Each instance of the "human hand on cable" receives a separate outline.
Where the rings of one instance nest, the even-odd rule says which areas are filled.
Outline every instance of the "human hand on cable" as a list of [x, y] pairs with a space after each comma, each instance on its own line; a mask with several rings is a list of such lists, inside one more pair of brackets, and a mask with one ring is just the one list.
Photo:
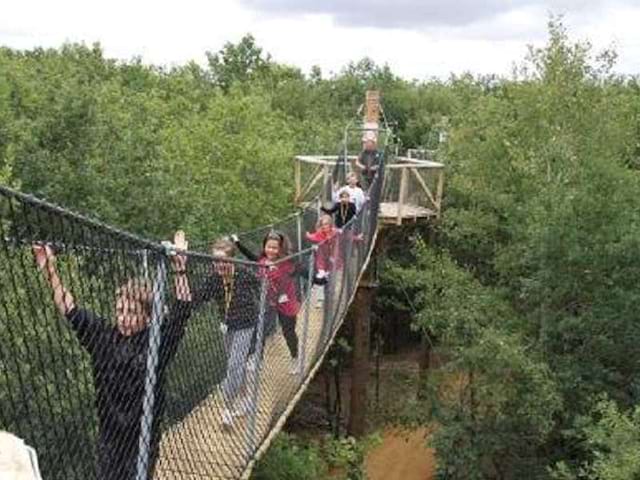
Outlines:
[[175, 232], [173, 242], [173, 247], [175, 250], [175, 255], [171, 256], [173, 267], [175, 272], [180, 273], [186, 273], [187, 256], [183, 253], [188, 249], [188, 242], [184, 231], [179, 230]]
[[50, 245], [46, 244], [32, 244], [32, 251], [37, 265], [39, 269], [43, 270], [47, 266], [52, 265], [55, 260], [55, 255]]

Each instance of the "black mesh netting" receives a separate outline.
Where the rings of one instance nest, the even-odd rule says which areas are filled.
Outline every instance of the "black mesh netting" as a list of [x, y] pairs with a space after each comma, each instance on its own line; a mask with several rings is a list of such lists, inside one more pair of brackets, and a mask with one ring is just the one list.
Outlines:
[[[238, 478], [243, 474], [323, 354], [344, 317], [374, 241], [383, 173], [381, 168], [361, 209], [343, 229], [318, 234], [317, 221], [323, 218], [318, 202], [274, 225], [215, 242], [200, 253], [148, 241], [98, 223], [0, 186], [0, 429], [14, 433], [37, 450], [42, 476], [45, 480], [102, 479]], [[273, 240], [288, 257], [270, 260], [263, 255], [267, 241]], [[344, 167], [334, 169], [337, 182], [344, 181]]]

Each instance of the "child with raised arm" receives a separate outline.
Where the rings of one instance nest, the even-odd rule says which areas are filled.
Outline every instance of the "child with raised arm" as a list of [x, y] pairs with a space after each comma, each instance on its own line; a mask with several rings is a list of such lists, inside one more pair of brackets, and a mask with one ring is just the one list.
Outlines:
[[284, 337], [291, 356], [291, 363], [290, 374], [299, 374], [298, 347], [298, 339], [295, 328], [297, 315], [300, 309], [300, 302], [298, 298], [295, 278], [301, 271], [293, 260], [278, 261], [288, 256], [291, 250], [289, 240], [285, 234], [272, 230], [265, 235], [262, 244], [262, 251], [259, 256], [252, 252], [240, 242], [237, 236], [233, 234], [232, 238], [240, 251], [250, 260], [258, 262], [263, 267], [258, 275], [266, 277], [268, 283], [267, 298], [267, 303], [271, 311], [266, 314], [269, 316], [276, 315], [281, 326]]
[[335, 269], [340, 267], [341, 263], [336, 247], [339, 231], [335, 226], [333, 220], [330, 215], [324, 214], [320, 216], [316, 225], [316, 231], [312, 233], [306, 232], [306, 238], [311, 242], [319, 245], [316, 255], [315, 264], [316, 273], [313, 281], [317, 284], [322, 285], [326, 284], [330, 273]]
[[[97, 478], [101, 480], [132, 480], [136, 478], [144, 399], [150, 324], [153, 307], [154, 291], [152, 282], [145, 278], [130, 278], [116, 290], [115, 327], [105, 318], [79, 305], [70, 291], [66, 289], [56, 267], [56, 257], [49, 245], [34, 244], [32, 248], [36, 263], [53, 293], [53, 301], [59, 312], [66, 318], [82, 346], [90, 356], [96, 395], [95, 403], [98, 417]], [[153, 420], [149, 426], [150, 436], [147, 444], [149, 455], [145, 472], [150, 479], [156, 466], [160, 436], [160, 424], [164, 410], [165, 396], [164, 387], [166, 370], [173, 358], [184, 335], [191, 308], [191, 292], [185, 272], [186, 258], [182, 255], [176, 255], [172, 257], [175, 272], [174, 281], [176, 300], [171, 306], [168, 317], [161, 321], [153, 412]], [[174, 241], [177, 248], [186, 248], [183, 232], [177, 232]]]
[[247, 362], [260, 312], [260, 282], [256, 272], [245, 266], [229, 261], [234, 255], [237, 248], [231, 240], [224, 238], [212, 243], [211, 253], [214, 258], [212, 271], [194, 294], [194, 308], [205, 302], [213, 300], [217, 305], [220, 315], [227, 360], [226, 374], [220, 387], [225, 406], [222, 412], [222, 422], [225, 427], [233, 426], [233, 418], [245, 415], [249, 408], [249, 401], [246, 395], [241, 396], [242, 391], [246, 390]]

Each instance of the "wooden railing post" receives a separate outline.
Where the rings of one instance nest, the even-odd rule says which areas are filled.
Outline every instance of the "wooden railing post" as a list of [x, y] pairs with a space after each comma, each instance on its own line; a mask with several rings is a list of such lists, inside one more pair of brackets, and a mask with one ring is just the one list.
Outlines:
[[401, 169], [400, 191], [399, 192], [398, 202], [397, 221], [396, 220], [397, 225], [401, 225], [402, 223], [403, 208], [406, 201], [407, 190], [408, 186], [408, 170], [406, 167]]
[[[323, 194], [324, 192], [323, 198], [324, 202], [332, 202], [332, 191], [333, 187], [331, 184], [331, 173], [327, 164], [323, 168], [324, 173], [323, 184]], [[328, 194], [328, 198], [324, 196]]]
[[436, 192], [436, 217], [439, 218], [441, 213], [441, 205], [444, 183], [444, 167], [439, 170]]

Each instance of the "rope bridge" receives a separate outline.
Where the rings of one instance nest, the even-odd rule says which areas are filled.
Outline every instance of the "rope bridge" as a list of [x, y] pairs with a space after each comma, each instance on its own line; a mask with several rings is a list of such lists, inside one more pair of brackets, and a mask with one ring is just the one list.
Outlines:
[[244, 254], [261, 256], [265, 235], [276, 228], [281, 246], [291, 239], [290, 255], [274, 262], [245, 260], [233, 255], [234, 243], [217, 241], [213, 252], [191, 251], [137, 237], [0, 185], [0, 429], [16, 434], [37, 450], [44, 480], [85, 480], [247, 478], [257, 458], [263, 453], [310, 381], [342, 322], [374, 245], [385, 170], [381, 168], [360, 211], [340, 232], [313, 246], [304, 234], [314, 230], [319, 211], [311, 206], [279, 223], [240, 236], [239, 243]]

